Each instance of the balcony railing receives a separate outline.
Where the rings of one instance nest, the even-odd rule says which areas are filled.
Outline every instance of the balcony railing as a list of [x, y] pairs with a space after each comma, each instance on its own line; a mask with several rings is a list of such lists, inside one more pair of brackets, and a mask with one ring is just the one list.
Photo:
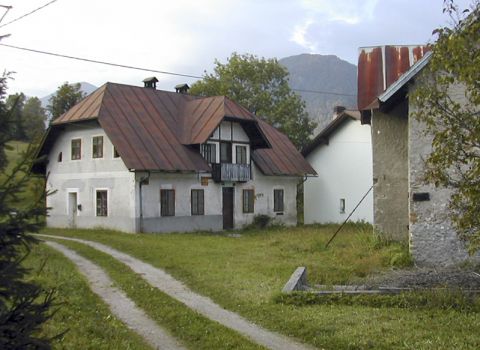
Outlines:
[[246, 182], [250, 180], [251, 175], [250, 168], [250, 164], [239, 164], [223, 163], [218, 164], [212, 164], [212, 177], [215, 182]]

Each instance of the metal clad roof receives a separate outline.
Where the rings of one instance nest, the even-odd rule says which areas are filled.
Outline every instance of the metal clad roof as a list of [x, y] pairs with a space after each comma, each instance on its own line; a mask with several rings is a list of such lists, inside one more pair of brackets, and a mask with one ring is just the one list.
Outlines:
[[391, 85], [416, 62], [429, 50], [429, 46], [415, 45], [401, 45], [399, 46], [388, 45], [384, 46], [360, 48], [358, 64], [358, 110], [366, 110], [376, 105], [375, 102], [378, 96], [383, 92]]
[[229, 117], [239, 121], [248, 132], [249, 137], [253, 137], [254, 148], [252, 157], [261, 171], [267, 175], [293, 175], [315, 174], [313, 170], [285, 135], [257, 118], [247, 110], [224, 96], [210, 97], [197, 97], [152, 89], [119, 84], [107, 83], [79, 103], [53, 122], [51, 131], [46, 135], [40, 148], [39, 155], [48, 153], [63, 124], [96, 119], [116, 148], [128, 169], [162, 171], [200, 171], [210, 172], [211, 168], [193, 145], [205, 142], [224, 118]]

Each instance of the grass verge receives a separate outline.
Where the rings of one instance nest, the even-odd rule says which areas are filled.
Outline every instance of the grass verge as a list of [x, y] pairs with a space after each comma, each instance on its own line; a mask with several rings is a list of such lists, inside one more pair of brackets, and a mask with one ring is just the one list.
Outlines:
[[28, 278], [41, 286], [46, 290], [55, 289], [55, 301], [59, 304], [58, 310], [53, 317], [42, 326], [42, 333], [47, 337], [52, 337], [68, 330], [63, 336], [52, 344], [54, 349], [147, 349], [151, 348], [142, 338], [128, 328], [111, 314], [107, 305], [89, 289], [87, 280], [78, 272], [73, 264], [60, 253], [42, 244], [32, 246], [31, 252], [23, 263], [31, 272]]

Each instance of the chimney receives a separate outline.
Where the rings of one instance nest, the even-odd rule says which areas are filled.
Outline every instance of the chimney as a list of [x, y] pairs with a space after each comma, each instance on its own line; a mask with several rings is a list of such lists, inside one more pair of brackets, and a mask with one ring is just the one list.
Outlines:
[[155, 77], [148, 77], [143, 80], [145, 89], [146, 88], [150, 88], [155, 90], [156, 88], [156, 84], [158, 81], [159, 80]]
[[346, 107], [342, 106], [335, 106], [334, 109], [333, 118], [331, 119], [335, 119], [341, 115], [346, 109]]
[[189, 89], [190, 88], [188, 84], [184, 83], [183, 84], [179, 84], [175, 86], [176, 93], [187, 94]]

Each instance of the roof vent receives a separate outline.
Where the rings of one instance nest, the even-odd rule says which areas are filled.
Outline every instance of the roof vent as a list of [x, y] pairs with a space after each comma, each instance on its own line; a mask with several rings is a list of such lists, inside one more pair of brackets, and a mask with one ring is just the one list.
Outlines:
[[190, 88], [188, 84], [184, 83], [183, 84], [179, 84], [175, 86], [176, 93], [187, 94], [189, 89]]
[[159, 80], [155, 77], [148, 77], [143, 80], [144, 84], [144, 87], [147, 88], [156, 89], [156, 84], [158, 81]]

